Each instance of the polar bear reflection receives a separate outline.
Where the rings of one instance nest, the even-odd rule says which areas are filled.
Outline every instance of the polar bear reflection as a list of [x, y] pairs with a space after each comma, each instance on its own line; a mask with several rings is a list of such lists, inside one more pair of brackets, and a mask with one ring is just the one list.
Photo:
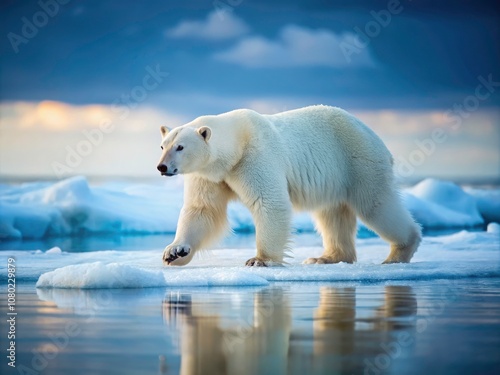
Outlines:
[[[240, 319], [235, 319], [245, 308], [240, 306], [235, 312], [234, 303], [227, 301], [227, 307], [220, 299], [210, 301], [195, 295], [168, 296], [163, 303], [164, 319], [169, 326], [173, 325], [180, 333], [181, 374], [248, 374], [361, 373], [365, 370], [377, 372], [376, 358], [387, 355], [387, 351], [401, 345], [398, 341], [402, 334], [408, 338], [414, 337], [415, 326], [414, 319], [417, 307], [416, 300], [411, 288], [407, 286], [387, 286], [384, 290], [384, 300], [380, 306], [365, 308], [362, 294], [358, 295], [362, 306], [356, 310], [356, 288], [321, 287], [319, 291], [319, 306], [313, 316], [313, 338], [311, 336], [307, 317], [296, 317], [292, 325], [291, 302], [285, 288], [273, 287], [253, 293], [253, 308]], [[294, 306], [294, 312], [301, 313], [301, 307]], [[225, 316], [220, 315], [220, 311], [225, 311]], [[308, 307], [304, 306], [302, 311], [307, 311]]]

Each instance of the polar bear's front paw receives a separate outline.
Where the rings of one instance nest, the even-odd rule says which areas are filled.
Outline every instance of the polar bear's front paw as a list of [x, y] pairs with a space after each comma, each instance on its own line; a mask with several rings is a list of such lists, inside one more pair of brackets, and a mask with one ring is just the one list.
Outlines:
[[263, 267], [267, 267], [267, 264], [261, 259], [257, 257], [255, 257], [246, 261], [245, 265], [248, 266]]
[[169, 265], [177, 259], [180, 258], [185, 257], [189, 255], [191, 251], [191, 247], [188, 245], [168, 245], [164, 251], [163, 256], [163, 261], [168, 265]]

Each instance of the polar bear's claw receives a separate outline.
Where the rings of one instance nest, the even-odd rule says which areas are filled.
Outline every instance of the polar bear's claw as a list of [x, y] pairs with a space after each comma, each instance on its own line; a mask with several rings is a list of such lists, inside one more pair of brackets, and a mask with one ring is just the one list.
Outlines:
[[165, 250], [163, 255], [163, 259], [165, 263], [169, 264], [181, 257], [183, 257], [187, 256], [191, 252], [191, 248], [189, 246], [183, 245], [173, 245], [175, 246], [168, 247]]
[[247, 266], [263, 267], [267, 267], [267, 265], [262, 259], [255, 257], [250, 259], [244, 264]]

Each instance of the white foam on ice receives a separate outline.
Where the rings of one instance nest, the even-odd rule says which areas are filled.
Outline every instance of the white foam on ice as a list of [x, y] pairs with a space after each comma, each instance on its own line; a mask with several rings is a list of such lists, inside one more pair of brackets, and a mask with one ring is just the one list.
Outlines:
[[[147, 234], [152, 233], [174, 233], [183, 200], [183, 178], [163, 179], [156, 184], [109, 183], [91, 187], [85, 177], [73, 177], [54, 183], [32, 183], [13, 186], [0, 184], [0, 238], [40, 238], [95, 233]], [[492, 221], [500, 222], [500, 190], [485, 190], [471, 189], [467, 192], [453, 183], [431, 179], [427, 179], [414, 187], [405, 191], [403, 195], [407, 206], [420, 224], [425, 228], [468, 228]], [[232, 203], [228, 210], [229, 221], [233, 230], [240, 232], [254, 232], [253, 220], [248, 210], [240, 203]], [[314, 226], [308, 214], [299, 214], [294, 217], [293, 226], [297, 232], [313, 232]]]
[[16, 278], [18, 283], [38, 281], [36, 286], [44, 288], [134, 288], [157, 287], [240, 286], [257, 286], [279, 281], [361, 281], [443, 279], [478, 277], [500, 277], [500, 266], [499, 237], [492, 224], [490, 232], [472, 232], [464, 231], [450, 235], [437, 237], [426, 237], [410, 264], [381, 265], [388, 253], [388, 245], [378, 238], [357, 239], [358, 262], [354, 264], [302, 265], [302, 261], [308, 257], [322, 255], [321, 247], [304, 247], [295, 249], [288, 265], [282, 267], [250, 268], [243, 266], [246, 259], [255, 256], [255, 249], [228, 249], [212, 250], [197, 256], [187, 267], [164, 267], [161, 262], [161, 250], [125, 252], [113, 251], [102, 251], [87, 253], [56, 253], [52, 254], [21, 251], [7, 251], [0, 253], [0, 279], [7, 279], [7, 257], [16, 258]]

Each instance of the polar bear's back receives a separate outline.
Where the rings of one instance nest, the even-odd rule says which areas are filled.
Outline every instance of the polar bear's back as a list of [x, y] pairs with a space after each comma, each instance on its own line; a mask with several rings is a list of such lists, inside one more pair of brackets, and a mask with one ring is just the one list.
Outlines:
[[333, 142], [339, 146], [355, 147], [362, 144], [365, 146], [376, 147], [380, 147], [387, 151], [386, 147], [380, 139], [371, 129], [350, 113], [340, 108], [321, 105], [316, 105], [288, 111], [272, 115], [263, 115], [271, 121], [283, 139], [289, 142], [310, 138], [315, 140], [315, 144], [319, 141], [328, 141]]
[[380, 138], [369, 128], [354, 116], [339, 108], [326, 106], [311, 106], [295, 110], [265, 116], [273, 125], [286, 153], [287, 173], [290, 193], [295, 205], [302, 209], [325, 205], [325, 201], [339, 201], [348, 200], [353, 191], [364, 196], [371, 194], [367, 189], [392, 187], [392, 156]]

